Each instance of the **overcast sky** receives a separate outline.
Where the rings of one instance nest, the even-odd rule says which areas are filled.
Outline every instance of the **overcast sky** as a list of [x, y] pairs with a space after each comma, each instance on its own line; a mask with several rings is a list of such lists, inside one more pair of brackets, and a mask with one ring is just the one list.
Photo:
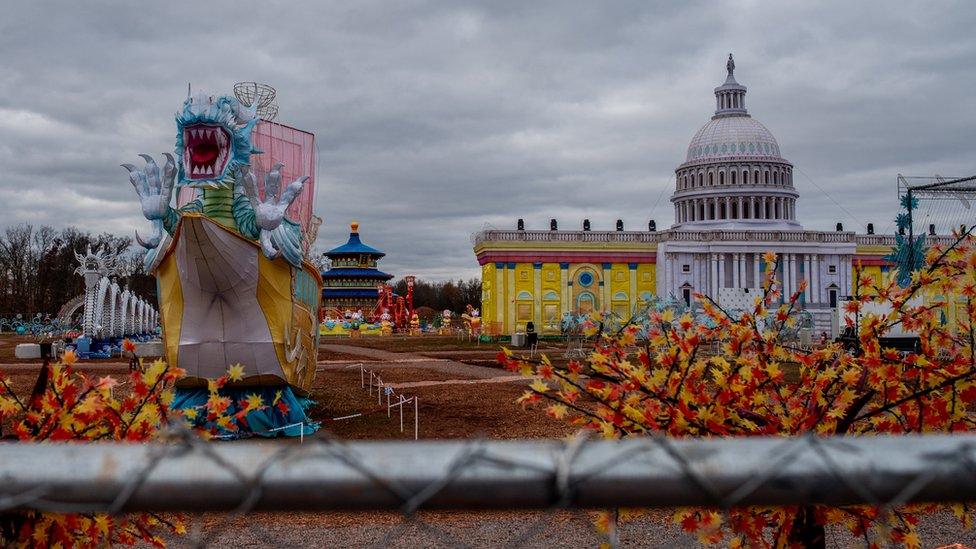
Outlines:
[[138, 162], [137, 154], [172, 151], [175, 131], [173, 116], [185, 96], [187, 85], [216, 94], [231, 93], [234, 82], [253, 79], [277, 87], [281, 122], [314, 132], [319, 146], [316, 213], [325, 219], [317, 244], [324, 249], [345, 241], [350, 219], [359, 219], [364, 241], [388, 253], [381, 267], [398, 276], [412, 274], [439, 279], [478, 275], [469, 235], [485, 227], [512, 228], [521, 216], [529, 228], [546, 228], [552, 216], [567, 230], [589, 217], [595, 230], [607, 230], [621, 217], [629, 228], [672, 224], [673, 169], [685, 159], [687, 143], [714, 111], [712, 89], [724, 80], [727, 53], [735, 53], [737, 81], [747, 86], [749, 112], [769, 128], [796, 169], [799, 220], [809, 229], [832, 229], [835, 222], [862, 229], [869, 220], [890, 233], [896, 209], [895, 174], [976, 174], [976, 4], [969, 2], [502, 2], [245, 2], [32, 2], [5, 2], [0, 27], [0, 226], [28, 221], [124, 234], [148, 229], [120, 162]]

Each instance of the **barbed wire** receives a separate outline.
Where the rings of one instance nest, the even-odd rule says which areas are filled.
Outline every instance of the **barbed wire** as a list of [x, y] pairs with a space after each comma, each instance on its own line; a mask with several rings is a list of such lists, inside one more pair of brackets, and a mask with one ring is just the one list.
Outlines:
[[[185, 429], [172, 427], [157, 444], [5, 444], [0, 449], [0, 511], [30, 509], [50, 512], [119, 514], [138, 511], [195, 513], [188, 537], [178, 545], [209, 546], [238, 518], [256, 511], [340, 511], [395, 510], [401, 519], [372, 545], [384, 548], [415, 527], [444, 546], [462, 547], [468, 544], [446, 529], [422, 518], [418, 512], [429, 509], [499, 510], [530, 509], [546, 511], [497, 545], [525, 547], [547, 526], [556, 512], [596, 509], [704, 506], [718, 509], [754, 505], [868, 505], [877, 509], [883, 527], [895, 528], [895, 510], [911, 502], [963, 502], [976, 500], [976, 435], [910, 435], [906, 436], [690, 439], [649, 436], [610, 441], [578, 436], [565, 441], [515, 440], [389, 441], [343, 441], [326, 433], [301, 443], [287, 442], [208, 443]], [[284, 546], [266, 528], [244, 521], [253, 538], [275, 546]], [[204, 529], [202, 512], [223, 512], [219, 521]], [[617, 532], [613, 527], [605, 534], [607, 543], [615, 546]]]

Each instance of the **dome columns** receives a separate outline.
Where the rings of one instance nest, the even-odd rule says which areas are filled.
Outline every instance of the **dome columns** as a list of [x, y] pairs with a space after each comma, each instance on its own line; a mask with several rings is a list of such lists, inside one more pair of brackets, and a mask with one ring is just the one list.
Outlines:
[[676, 175], [677, 179], [676, 189], [680, 191], [709, 186], [753, 185], [787, 187], [793, 187], [792, 166], [788, 164], [768, 163], [759, 164], [735, 162], [711, 165], [693, 165], [679, 168]]
[[689, 198], [680, 198], [675, 200], [675, 218], [677, 223], [685, 223], [705, 221], [729, 221], [750, 220], [795, 221], [796, 217], [795, 205], [797, 197], [791, 196], [743, 195], [717, 195]]

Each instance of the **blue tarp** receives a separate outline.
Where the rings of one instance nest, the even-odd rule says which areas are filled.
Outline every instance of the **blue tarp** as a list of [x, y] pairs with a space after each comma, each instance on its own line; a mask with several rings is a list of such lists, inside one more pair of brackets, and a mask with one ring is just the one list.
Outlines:
[[[247, 425], [240, 425], [237, 431], [218, 429], [217, 436], [223, 438], [248, 438], [252, 436], [271, 438], [279, 436], [297, 437], [310, 435], [319, 429], [320, 425], [312, 420], [306, 415], [306, 410], [315, 402], [309, 399], [297, 396], [289, 386], [274, 386], [270, 387], [251, 387], [231, 388], [225, 387], [219, 390], [220, 396], [231, 398], [231, 403], [225, 414], [231, 417], [241, 410], [240, 402], [252, 395], [259, 395], [267, 408], [250, 412], [245, 417]], [[197, 409], [200, 418], [206, 415], [205, 407], [210, 395], [206, 388], [181, 389], [177, 387], [171, 408], [175, 410]], [[281, 401], [287, 406], [287, 414], [273, 404], [279, 391], [281, 392]]]

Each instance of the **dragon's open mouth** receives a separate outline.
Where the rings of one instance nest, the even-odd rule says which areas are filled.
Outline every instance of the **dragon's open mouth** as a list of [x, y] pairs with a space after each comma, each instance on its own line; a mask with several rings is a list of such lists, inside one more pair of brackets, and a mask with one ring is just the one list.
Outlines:
[[219, 126], [198, 124], [185, 127], [183, 136], [184, 150], [183, 158], [185, 175], [191, 180], [202, 180], [213, 179], [222, 175], [229, 158], [230, 137], [227, 131]]

